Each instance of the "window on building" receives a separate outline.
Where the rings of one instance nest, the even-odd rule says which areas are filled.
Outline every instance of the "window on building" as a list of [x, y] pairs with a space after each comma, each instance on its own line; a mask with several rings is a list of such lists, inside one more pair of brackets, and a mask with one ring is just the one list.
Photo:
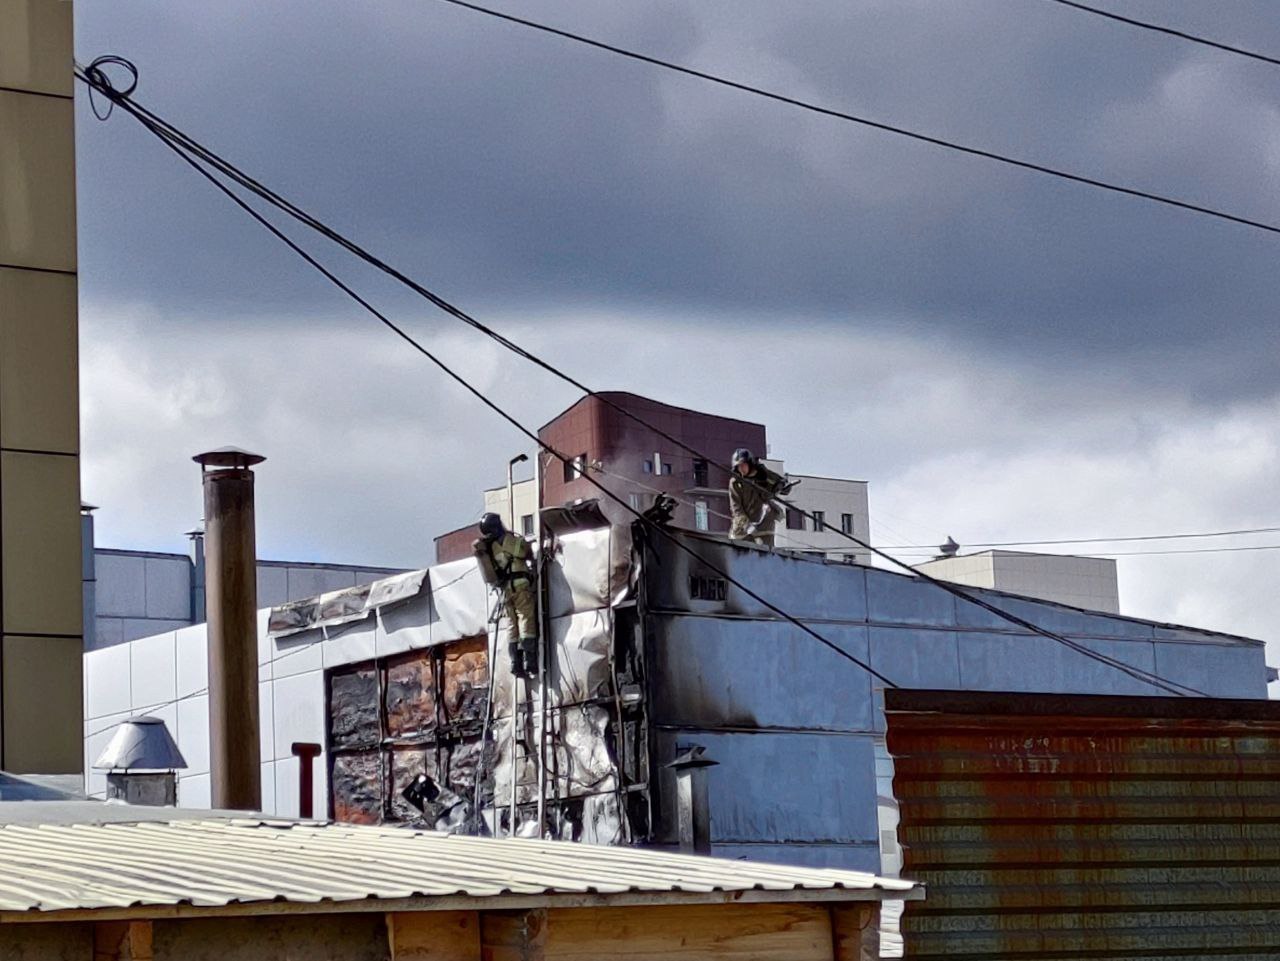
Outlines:
[[705, 501], [697, 501], [695, 504], [695, 528], [700, 531], [705, 531], [709, 530], [709, 515], [708, 506]]
[[849, 513], [842, 513], [841, 518], [841, 531], [846, 534], [854, 534], [854, 528], [853, 515]]
[[652, 474], [654, 469], [653, 460], [645, 460], [643, 464], [643, 470], [645, 474]]
[[825, 518], [825, 511], [813, 511], [812, 513], [813, 527], [814, 531], [820, 532], [826, 529]]
[[667, 462], [663, 462], [661, 466], [661, 473], [668, 476], [672, 474], [672, 465]]
[[696, 575], [690, 575], [689, 584], [691, 600], [726, 601], [726, 579], [719, 577]]
[[644, 511], [648, 506], [646, 502], [646, 495], [642, 493], [630, 493], [628, 496], [628, 502], [631, 509], [635, 511]]
[[534, 514], [524, 514], [521, 519], [521, 526], [523, 535], [527, 537], [534, 535]]
[[801, 531], [805, 530], [805, 521], [804, 514], [799, 510], [792, 508], [786, 508], [786, 528], [789, 530], [797, 530]]
[[704, 459], [699, 459], [694, 461], [693, 466], [694, 487], [705, 487], [709, 486], [709, 467], [708, 462]]
[[587, 462], [587, 455], [585, 452], [567, 460], [564, 464], [564, 482], [567, 483], [571, 482], [585, 474]]

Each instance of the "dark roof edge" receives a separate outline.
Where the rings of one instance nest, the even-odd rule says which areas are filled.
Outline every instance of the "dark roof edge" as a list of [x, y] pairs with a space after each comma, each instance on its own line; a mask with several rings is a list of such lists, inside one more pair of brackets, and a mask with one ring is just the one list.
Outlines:
[[911, 689], [885, 689], [885, 713], [910, 713], [991, 716], [1054, 716], [1192, 719], [1219, 719], [1237, 721], [1280, 721], [1280, 702], [1263, 699], [1235, 698], [1068, 694], [1056, 693], [993, 692]]
[[[1266, 642], [1262, 640], [1215, 630], [1081, 608], [1055, 601], [989, 588], [955, 584], [953, 586], [982, 593], [1108, 619], [1146, 625], [1151, 627], [1202, 635], [1210, 642], [1218, 640], [1251, 647], [1265, 647]], [[726, 537], [682, 528], [674, 529], [681, 535], [731, 546], [737, 549], [779, 554], [787, 559], [802, 563], [822, 564], [839, 567], [851, 567], [874, 573], [879, 576], [897, 577], [920, 580], [910, 574], [867, 565], [850, 564], [792, 551], [769, 551], [765, 548], [728, 541]], [[1155, 640], [1179, 641], [1179, 638], [1155, 638]], [[1149, 637], [1136, 640], [1151, 640]]]
[[341, 901], [325, 899], [313, 902], [268, 900], [234, 902], [224, 905], [205, 906], [169, 903], [123, 907], [83, 908], [52, 911], [0, 911], [0, 924], [90, 920], [163, 919], [267, 915], [295, 915], [353, 913], [423, 912], [468, 909], [494, 910], [682, 904], [713, 904], [818, 902], [858, 902], [892, 900], [923, 900], [927, 894], [921, 882], [907, 882], [916, 885], [908, 890], [889, 890], [881, 887], [859, 888], [848, 887], [693, 891], [631, 891], [612, 893], [576, 893], [469, 895], [425, 895], [391, 899], [365, 898]]
[[616, 402], [621, 398], [637, 400], [667, 408], [672, 411], [723, 420], [758, 428], [767, 432], [767, 428], [765, 424], [744, 419], [697, 410], [668, 403], [628, 391], [606, 390], [584, 395], [537, 429], [539, 433], [580, 405], [596, 397], [604, 397]]

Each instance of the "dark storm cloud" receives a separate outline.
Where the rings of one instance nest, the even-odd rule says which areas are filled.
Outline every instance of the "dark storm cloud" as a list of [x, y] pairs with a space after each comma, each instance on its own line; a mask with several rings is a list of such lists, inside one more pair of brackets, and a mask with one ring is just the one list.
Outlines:
[[[141, 100], [459, 302], [481, 309], [554, 311], [583, 305], [712, 316], [727, 327], [795, 321], [871, 326], [895, 324], [1057, 366], [1111, 364], [1135, 380], [1182, 381], [1203, 397], [1275, 389], [1277, 237], [1006, 168], [781, 107], [529, 32], [429, 0], [356, 4], [328, 0], [303, 4], [81, 3], [77, 9], [80, 59], [111, 51], [133, 58], [142, 70]], [[1280, 71], [1038, 2], [719, 2], [611, 4], [550, 0], [504, 8], [639, 49], [911, 128], [1280, 222]], [[87, 300], [224, 307], [228, 313], [301, 314], [335, 304], [323, 287], [124, 117], [79, 126], [83, 290]], [[1280, 22], [1265, 4], [1115, 3], [1111, 7], [1272, 52], [1280, 49]]]

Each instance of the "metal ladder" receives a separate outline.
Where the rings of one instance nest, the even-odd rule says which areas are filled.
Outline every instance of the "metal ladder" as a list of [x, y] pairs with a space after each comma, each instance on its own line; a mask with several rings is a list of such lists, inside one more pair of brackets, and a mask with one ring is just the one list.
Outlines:
[[[543, 552], [540, 548], [535, 566], [536, 623], [538, 627], [538, 672], [532, 683], [512, 674], [510, 705], [510, 769], [509, 836], [515, 836], [519, 825], [520, 801], [520, 788], [534, 787], [536, 791], [537, 838], [544, 837], [546, 825], [545, 807], [547, 783], [546, 759], [548, 660], [549, 645], [543, 619], [542, 589], [543, 581], [542, 562]], [[533, 777], [520, 779], [520, 772], [526, 768], [531, 759], [534, 767]]]

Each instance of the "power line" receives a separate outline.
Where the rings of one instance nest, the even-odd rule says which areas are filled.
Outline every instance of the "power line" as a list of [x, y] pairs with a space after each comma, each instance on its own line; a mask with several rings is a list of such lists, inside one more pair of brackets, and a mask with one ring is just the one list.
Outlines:
[[[545, 443], [531, 430], [497, 404], [339, 278], [229, 188], [218, 180], [162, 134], [161, 139], [185, 161], [335, 286], [371, 314], [390, 330], [429, 360], [439, 369], [544, 451], [566, 464], [572, 464], [572, 458]], [[665, 528], [653, 522], [588, 474], [581, 475], [625, 510], [670, 540], [672, 544], [736, 587], [742, 592], [817, 640], [840, 656], [852, 662], [891, 687], [899, 687], [896, 683], [859, 658], [845, 650], [735, 578], [717, 565], [708, 561]], [[126, 111], [130, 105], [119, 103]]]
[[1124, 16], [1113, 12], [1070, 0], [1050, 0], [1061, 5], [1140, 28], [1158, 32], [1234, 54], [1280, 66], [1280, 59], [1256, 52], [1233, 46], [1169, 27]]
[[[167, 122], [140, 106], [130, 95], [136, 83], [137, 69], [125, 60], [100, 58], [77, 72], [77, 78], [135, 117], [183, 160], [318, 271], [461, 386], [532, 441], [538, 447], [568, 465], [572, 459], [548, 445], [365, 300], [203, 166], [202, 160], [247, 190], [354, 253], [357, 257], [388, 273], [444, 311], [483, 332], [497, 342], [689, 452], [714, 464], [711, 458], [598, 393], [489, 328], [262, 185]], [[930, 576], [841, 530], [838, 535], [909, 572], [913, 575], [1008, 622], [1056, 641], [1071, 649], [1169, 693], [1206, 695], [1201, 691], [1125, 663], [1011, 613], [948, 582]], [[895, 684], [806, 625], [751, 590], [714, 565], [702, 563], [754, 599], [833, 650], [856, 663], [891, 686]], [[582, 477], [639, 520], [650, 524], [685, 554], [703, 560], [697, 553], [662, 527], [651, 522], [588, 473]], [[129, 90], [121, 94], [98, 65], [103, 62], [118, 63], [132, 74]], [[777, 496], [778, 502], [811, 518], [812, 514]]]
[[1194, 212], [1273, 233], [1280, 233], [1279, 226], [1153, 192], [1125, 186], [953, 141], [827, 107], [596, 40], [591, 38], [462, 0], [439, 0], [446, 3], [635, 60], [825, 116], [861, 125], [896, 135], [1061, 179]]
[[1223, 547], [1219, 548], [1184, 549], [1120, 552], [1113, 552], [1097, 555], [1106, 557], [1142, 555], [1146, 556], [1190, 554], [1220, 553], [1274, 550], [1280, 550], [1280, 545], [1257, 545], [1253, 546]]
[[[679, 504], [697, 509], [697, 505], [701, 503], [707, 514], [731, 522], [732, 516], [713, 508], [707, 503], [696, 498], [692, 499], [678, 497], [674, 494], [625, 475], [606, 469], [597, 463], [586, 468], [596, 472], [644, 489], [654, 494], [667, 497]], [[839, 549], [828, 547], [821, 547], [800, 539], [794, 532], [789, 530], [782, 534], [777, 532], [802, 549], [823, 554]], [[834, 530], [825, 526], [823, 530]]]
[[[1257, 528], [1195, 533], [1100, 537], [1060, 539], [1030, 540], [1006, 542], [983, 542], [965, 543], [963, 547], [1003, 547], [1102, 543], [1154, 541], [1221, 537], [1280, 532], [1280, 527], [1263, 527]], [[903, 550], [917, 548], [923, 545], [903, 545], [883, 546], [883, 550]]]
[[[1103, 552], [1093, 552], [1081, 554], [1067, 554], [1039, 553], [1024, 555], [1029, 559], [1049, 556], [1070, 557], [1107, 558], [1126, 556], [1149, 556], [1203, 554], [1258, 551], [1280, 550], [1280, 544], [1272, 545], [1239, 546], [1231, 547], [1188, 549], [1150, 550]], [[899, 553], [899, 557], [918, 557], [939, 559], [936, 552], [915, 554]], [[1011, 559], [1016, 559], [1021, 555], [1014, 553]], [[961, 557], [971, 555], [956, 555]]]
[[[134, 116], [184, 160], [274, 234], [363, 305], [363, 300], [183, 151], [188, 150], [244, 187], [405, 284], [445, 311], [481, 331], [512, 350], [681, 447], [712, 462], [710, 458], [601, 395], [497, 333], [275, 194], [171, 125], [145, 110], [130, 97], [138, 73], [131, 63], [112, 58], [131, 73], [130, 89], [122, 95], [99, 67], [100, 58], [76, 76]], [[1091, 650], [1081, 644], [1010, 613], [947, 582], [935, 579], [842, 531], [842, 537], [907, 570], [914, 575], [1009, 622], [1056, 641], [1069, 648], [1170, 693], [1204, 694], [1199, 690], [1163, 678]], [[553, 450], [379, 313], [366, 307], [393, 330], [473, 394], [532, 439], [536, 445], [566, 462], [565, 455]], [[803, 624], [747, 589], [746, 593], [845, 656], [849, 656]], [[584, 478], [637, 517], [642, 516], [589, 475]], [[686, 545], [672, 538], [678, 549], [696, 556]], [[778, 501], [800, 511], [783, 498]]]

